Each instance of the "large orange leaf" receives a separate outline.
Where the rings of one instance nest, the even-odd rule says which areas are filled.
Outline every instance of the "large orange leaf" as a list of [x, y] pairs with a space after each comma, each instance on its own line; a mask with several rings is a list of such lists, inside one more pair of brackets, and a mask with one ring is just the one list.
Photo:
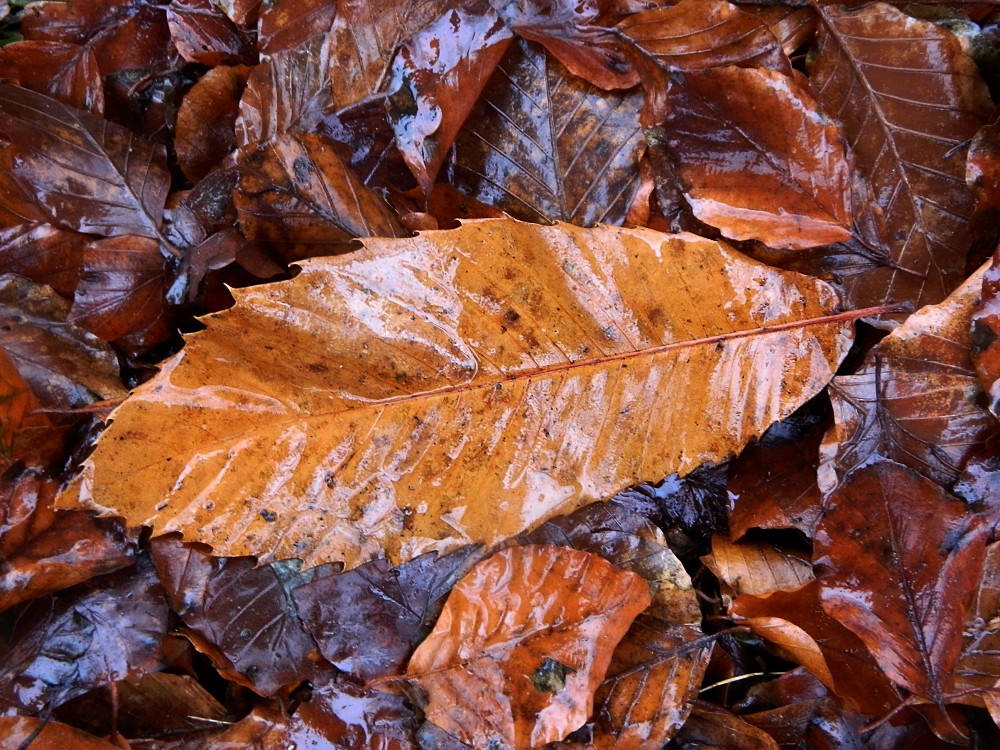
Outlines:
[[415, 652], [408, 667], [408, 679], [427, 691], [429, 702], [425, 710], [428, 719], [461, 740], [476, 747], [501, 746], [520, 750], [559, 740], [584, 724], [591, 713], [594, 693], [610, 663], [614, 649], [635, 617], [651, 602], [646, 584], [638, 575], [618, 569], [597, 555], [562, 547], [531, 545], [504, 549], [475, 566], [454, 588], [433, 631]]
[[546, 517], [608, 496], [641, 478], [653, 479], [725, 458], [826, 385], [851, 340], [849, 325], [832, 313], [837, 299], [824, 283], [749, 261], [724, 245], [700, 237], [609, 227], [540, 226], [508, 220], [478, 220], [451, 231], [426, 232], [412, 239], [363, 239], [364, 248], [348, 255], [307, 261], [293, 281], [238, 291], [236, 308], [204, 319], [209, 331], [192, 336], [186, 348], [117, 410], [79, 485], [84, 503], [210, 543], [218, 553], [346, 561], [351, 567], [386, 551], [396, 559], [463, 542], [501, 540]]

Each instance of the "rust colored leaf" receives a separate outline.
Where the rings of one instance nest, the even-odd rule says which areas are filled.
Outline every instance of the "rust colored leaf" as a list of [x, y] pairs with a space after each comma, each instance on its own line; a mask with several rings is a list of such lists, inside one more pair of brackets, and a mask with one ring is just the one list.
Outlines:
[[386, 551], [392, 560], [471, 541], [498, 541], [550, 516], [608, 496], [641, 478], [690, 471], [705, 461], [720, 461], [820, 390], [852, 339], [847, 322], [831, 314], [837, 299], [822, 282], [768, 269], [711, 240], [616, 228], [544, 227], [507, 220], [481, 220], [403, 240], [365, 240], [363, 251], [304, 264], [292, 282], [238, 291], [237, 307], [206, 320], [209, 327], [116, 411], [79, 485], [85, 506], [111, 508], [132, 520], [208, 542], [221, 554], [255, 553], [267, 558], [296, 556], [308, 563], [341, 559], [353, 567]]
[[699, 702], [695, 706], [674, 742], [688, 750], [714, 750], [719, 747], [728, 750], [779, 750], [779, 745], [767, 732], [752, 725], [723, 708]]
[[104, 92], [100, 72], [91, 49], [63, 42], [37, 41], [21, 41], [0, 48], [0, 64], [4, 72], [4, 78], [13, 79], [22, 86], [47, 95], [69, 106], [89, 111], [99, 117], [104, 112]]
[[0, 667], [0, 708], [35, 713], [46, 707], [55, 707], [91, 689], [156, 669], [160, 655], [160, 643], [167, 626], [167, 604], [148, 557], [140, 556], [133, 567], [88, 581], [66, 593], [34, 601], [16, 612], [11, 633], [5, 640], [5, 661]]
[[400, 237], [408, 234], [379, 195], [365, 187], [339, 156], [334, 142], [320, 135], [277, 135], [271, 143], [239, 158], [240, 178], [234, 197], [243, 233], [250, 239], [279, 253], [287, 261], [342, 252], [348, 248], [348, 243], [356, 237]]
[[79, 750], [120, 750], [119, 746], [95, 737], [69, 725], [54, 721], [44, 721], [38, 718], [25, 716], [0, 716], [0, 750], [20, 750], [27, 747], [24, 743], [30, 742], [30, 750], [65, 750], [70, 747]]
[[801, 249], [850, 239], [852, 219], [851, 173], [838, 127], [818, 110], [818, 106], [804, 86], [794, 79], [768, 69], [730, 66], [674, 75], [668, 113], [656, 137], [671, 153], [684, 194], [696, 217], [734, 239], [757, 239], [774, 248]]
[[712, 573], [737, 594], [763, 595], [778, 591], [791, 591], [799, 588], [813, 579], [811, 563], [800, 556], [768, 544], [747, 542], [735, 543], [728, 541], [724, 536], [716, 535], [712, 540], [712, 552], [701, 559]]
[[790, 55], [802, 48], [814, 38], [818, 23], [817, 16], [813, 8], [807, 7], [745, 5], [740, 9], [752, 15], [766, 25], [781, 45], [786, 55]]
[[826, 495], [855, 467], [878, 455], [903, 463], [948, 488], [954, 483], [968, 457], [1000, 431], [1000, 426], [990, 412], [979, 403], [983, 394], [970, 357], [970, 322], [982, 285], [983, 267], [942, 303], [921, 309], [871, 350], [858, 374], [835, 377], [829, 388], [836, 421], [821, 447], [820, 486]]
[[306, 628], [314, 637], [324, 657], [336, 667], [364, 681], [383, 676], [402, 674], [413, 651], [430, 631], [441, 610], [445, 598], [456, 583], [482, 555], [481, 546], [468, 546], [442, 557], [430, 552], [393, 568], [385, 559], [377, 559], [342, 574], [323, 577], [294, 590], [294, 599]]
[[962, 693], [969, 690], [982, 691], [996, 690], [1000, 672], [1000, 543], [992, 543], [987, 549], [982, 575], [972, 607], [968, 614], [963, 635], [962, 650], [954, 671], [956, 693]]
[[641, 96], [638, 92], [623, 94], [606, 92], [575, 78], [538, 46], [519, 41], [508, 52], [455, 140], [454, 185], [478, 200], [495, 206], [520, 219], [539, 222], [566, 221], [580, 225], [622, 224], [638, 186], [637, 164], [645, 146], [637, 114]]
[[507, 49], [513, 37], [511, 32], [484, 0], [462, 7], [449, 10], [402, 45], [393, 63], [388, 100], [390, 116], [400, 152], [425, 193], [429, 193], [457, 134]]
[[983, 274], [980, 298], [971, 317], [972, 334], [969, 340], [971, 360], [978, 375], [980, 386], [986, 397], [992, 414], [1000, 419], [1000, 250], [995, 254], [989, 267]]
[[672, 737], [687, 718], [702, 682], [712, 649], [713, 639], [704, 637], [699, 629], [690, 625], [673, 624], [645, 615], [639, 615], [616, 649], [606, 678], [596, 692], [594, 713], [596, 726], [594, 745], [597, 750], [620, 750], [661, 748]]
[[220, 66], [208, 71], [191, 89], [185, 97], [177, 113], [175, 148], [178, 162], [185, 175], [193, 182], [202, 179], [226, 157], [237, 146], [234, 128], [239, 109], [241, 97], [246, 86], [250, 68], [243, 66], [232, 67]]
[[257, 23], [262, 3], [262, 0], [219, 0], [217, 5], [234, 23], [243, 28], [249, 28], [255, 26]]
[[256, 61], [256, 50], [247, 33], [235, 24], [209, 0], [174, 0], [166, 10], [166, 17], [172, 39], [182, 57], [187, 61], [210, 66], [252, 64]]
[[528, 748], [559, 740], [583, 724], [591, 714], [594, 692], [608, 668], [613, 651], [636, 616], [650, 603], [646, 583], [634, 574], [616, 568], [598, 556], [562, 547], [532, 545], [504, 549], [476, 565], [454, 588], [432, 633], [417, 649], [408, 666], [407, 679], [428, 693], [427, 718], [450, 734], [478, 748], [498, 741], [509, 747]]
[[994, 213], [1000, 211], [1000, 122], [982, 127], [972, 140], [969, 146], [966, 165], [966, 182], [976, 189], [978, 195], [977, 210], [981, 212], [986, 211]]
[[778, 41], [763, 23], [724, 0], [684, 0], [670, 7], [652, 8], [627, 16], [615, 28], [629, 58], [640, 72], [647, 99], [644, 125], [660, 123], [670, 107], [668, 93], [671, 71], [699, 71], [714, 67], [735, 66], [750, 68], [767, 68], [790, 76], [792, 68]]
[[14, 177], [34, 193], [37, 204], [53, 224], [80, 232], [109, 236], [130, 235], [155, 239], [160, 237], [159, 228], [169, 184], [163, 147], [150, 144], [121, 127], [26, 89], [0, 83], [0, 135], [13, 155]]
[[974, 64], [952, 32], [929, 22], [915, 20], [885, 3], [873, 3], [852, 10], [824, 4], [821, 9], [819, 46], [813, 57], [811, 85], [826, 112], [841, 121], [848, 142], [868, 180], [887, 223], [886, 244], [893, 264], [845, 278], [847, 297], [854, 305], [909, 301], [919, 306], [940, 301], [961, 282], [969, 243], [967, 228], [975, 204], [974, 192], [966, 185], [962, 143], [973, 137], [991, 109], [989, 97]]
[[304, 44], [317, 35], [328, 31], [337, 13], [339, 3], [329, 2], [329, 0], [276, 0], [262, 5], [259, 18], [258, 50], [263, 54], [272, 55], [289, 50]]
[[0, 266], [10, 273], [15, 273], [51, 287], [63, 297], [72, 297], [81, 273], [83, 247], [92, 239], [78, 233], [58, 229], [48, 224], [31, 223], [17, 225], [0, 231]]
[[48, 428], [50, 423], [48, 419], [34, 414], [40, 407], [36, 398], [4, 350], [0, 347], [0, 460], [4, 460], [0, 467], [5, 469], [11, 459], [22, 460], [26, 458], [24, 449], [21, 444], [22, 436], [18, 434], [27, 430]]
[[830, 508], [818, 526], [815, 541], [816, 565], [826, 572], [819, 577], [823, 609], [862, 639], [891, 680], [915, 694], [941, 705], [953, 686], [953, 669], [960, 652], [965, 613], [978, 584], [984, 558], [986, 529], [982, 519], [969, 515], [964, 504], [915, 471], [885, 459], [854, 471], [830, 498]]
[[307, 583], [315, 576], [327, 575], [332, 571], [326, 567], [300, 573], [298, 562], [288, 560], [257, 568], [253, 558], [220, 558], [183, 544], [176, 538], [155, 539], [152, 544], [153, 558], [173, 609], [179, 614], [189, 629], [188, 636], [199, 650], [207, 653], [226, 677], [268, 696], [311, 677], [317, 662], [316, 645], [301, 623], [291, 593], [296, 586]]

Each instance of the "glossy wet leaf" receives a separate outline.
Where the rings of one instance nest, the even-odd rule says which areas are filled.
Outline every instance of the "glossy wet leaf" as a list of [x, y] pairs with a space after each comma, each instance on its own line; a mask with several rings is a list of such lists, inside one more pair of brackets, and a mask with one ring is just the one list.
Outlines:
[[536, 45], [518, 42], [502, 60], [485, 91], [455, 139], [454, 184], [467, 194], [523, 220], [546, 222], [560, 220], [582, 225], [623, 223], [638, 185], [636, 168], [645, 146], [638, 118], [640, 93], [607, 93], [574, 77], [548, 53]]
[[850, 342], [849, 324], [829, 316], [837, 301], [822, 282], [773, 271], [707, 239], [614, 228], [543, 227], [506, 220], [483, 220], [405, 240], [364, 240], [365, 248], [337, 258], [308, 261], [292, 282], [238, 292], [238, 307], [206, 320], [210, 331], [193, 337], [184, 351], [118, 409], [79, 485], [85, 505], [111, 508], [131, 519], [211, 544], [218, 553], [302, 557], [306, 562], [344, 560], [351, 567], [386, 552], [392, 560], [468, 541], [497, 541], [555, 513], [569, 511], [642, 479], [695, 468], [706, 460], [721, 460], [823, 387]]
[[204, 177], [224, 159], [237, 145], [234, 130], [242, 94], [246, 86], [250, 68], [246, 66], [220, 66], [206, 72], [186, 95], [177, 114], [175, 148], [179, 165], [187, 177], [194, 182]]
[[[735, 240], [757, 239], [774, 248], [799, 249], [847, 240], [852, 234], [851, 172], [838, 127], [822, 113], [806, 87], [793, 78], [772, 70], [731, 66], [673, 75], [669, 111], [654, 138], [671, 152], [679, 182], [695, 216]], [[723, 98], [717, 95], [721, 89], [728, 93]]]
[[186, 61], [211, 66], [249, 64], [256, 62], [256, 51], [247, 33], [232, 22], [221, 10], [208, 0], [174, 0], [167, 9], [166, 16], [172, 39], [180, 54]]
[[968, 614], [963, 638], [961, 654], [955, 666], [955, 692], [960, 694], [970, 689], [980, 691], [995, 690], [997, 680], [1000, 675], [1000, 543], [995, 542], [987, 548], [981, 579], [971, 608]]
[[857, 374], [835, 377], [829, 389], [836, 422], [821, 446], [820, 487], [826, 495], [855, 467], [879, 455], [905, 464], [947, 487], [956, 480], [966, 460], [1000, 430], [1000, 424], [980, 402], [983, 393], [970, 357], [972, 314], [981, 291], [984, 266], [943, 302], [920, 310], [872, 349]]
[[234, 197], [243, 233], [250, 239], [275, 250], [288, 261], [346, 251], [354, 237], [404, 236], [408, 233], [399, 223], [392, 211], [379, 195], [365, 186], [338, 154], [336, 143], [319, 135], [287, 135], [280, 136], [239, 158], [240, 178]]
[[677, 736], [676, 743], [688, 750], [713, 750], [717, 748], [726, 748], [726, 750], [779, 750], [779, 745], [767, 732], [748, 723], [743, 719], [722, 708], [709, 704], [699, 703], [695, 707]]
[[722, 535], [713, 536], [711, 553], [702, 558], [706, 566], [725, 584], [737, 594], [763, 595], [778, 591], [791, 591], [799, 588], [813, 579], [811, 562], [801, 556], [768, 544], [748, 542], [734, 543], [729, 541]]
[[964, 504], [912, 469], [884, 459], [854, 471], [830, 498], [830, 507], [817, 528], [815, 540], [815, 563], [823, 573], [819, 577], [823, 609], [862, 639], [892, 681], [921, 697], [940, 704], [953, 687], [953, 669], [959, 655], [966, 610], [977, 587], [985, 553], [986, 529], [982, 519], [969, 514]]
[[52, 97], [71, 107], [87, 110], [99, 117], [104, 112], [104, 90], [96, 59], [91, 49], [63, 42], [39, 41], [22, 41], [0, 47], [0, 63], [3, 67], [5, 78], [12, 79], [22, 86]]
[[505, 549], [481, 562], [455, 586], [432, 633], [412, 655], [406, 677], [429, 695], [425, 712], [429, 720], [461, 740], [478, 748], [498, 741], [509, 747], [535, 747], [561, 739], [586, 721], [591, 712], [594, 693], [610, 663], [613, 649], [634, 619], [650, 602], [646, 583], [637, 575], [618, 569], [596, 555], [561, 547], [533, 545]]
[[24, 223], [0, 230], [0, 264], [7, 272], [15, 273], [51, 287], [62, 296], [71, 297], [78, 283], [82, 264], [82, 249], [92, 238], [71, 231], [58, 229], [46, 223]]
[[914, 20], [887, 4], [875, 3], [855, 9], [826, 5], [821, 9], [819, 47], [811, 58], [812, 87], [825, 111], [842, 123], [847, 140], [870, 183], [888, 225], [885, 241], [893, 264], [845, 278], [848, 299], [857, 306], [883, 302], [910, 301], [919, 306], [940, 301], [961, 282], [969, 244], [968, 225], [974, 206], [974, 192], [965, 184], [964, 141], [973, 137], [990, 110], [989, 98], [974, 63], [951, 32], [930, 22]]
[[323, 656], [333, 665], [363, 681], [387, 675], [402, 674], [413, 651], [429, 632], [453, 586], [483, 554], [480, 547], [468, 546], [443, 557], [431, 552], [394, 568], [384, 559], [377, 559], [339, 575], [326, 576], [294, 589], [294, 599], [306, 629], [315, 639]]
[[268, 4], [261, 3], [261, 8], [258, 27], [258, 49], [261, 54], [273, 55], [305, 44], [314, 37], [327, 31], [337, 15], [338, 5], [327, 0], [277, 0]]
[[6, 716], [0, 718], [0, 749], [5, 750], [20, 750], [30, 739], [30, 749], [35, 750], [64, 750], [69, 747], [85, 750], [119, 750], [119, 746], [88, 734], [74, 727], [55, 721], [44, 721], [36, 717], [22, 716]]
[[141, 139], [119, 126], [26, 89], [0, 83], [0, 137], [14, 157], [13, 176], [33, 190], [38, 207], [55, 225], [81, 232], [109, 236], [130, 235], [158, 239], [162, 213], [169, 185], [164, 149]]
[[991, 264], [982, 277], [981, 294], [971, 318], [972, 332], [970, 343], [970, 356], [978, 376], [980, 385], [993, 415], [1000, 418], [1000, 254], [994, 254]]
[[23, 377], [4, 349], [0, 347], [0, 470], [5, 470], [14, 463], [19, 461], [30, 467], [47, 468], [62, 452], [58, 439], [63, 430], [47, 415], [41, 412], [41, 405]]

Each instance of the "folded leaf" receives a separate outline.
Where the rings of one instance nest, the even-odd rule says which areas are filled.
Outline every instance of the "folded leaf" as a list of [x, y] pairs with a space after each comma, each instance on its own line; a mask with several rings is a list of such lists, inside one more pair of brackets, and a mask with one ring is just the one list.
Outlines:
[[614, 228], [543, 227], [509, 220], [478, 220], [454, 230], [426, 232], [412, 239], [364, 239], [365, 249], [347, 255], [307, 261], [293, 281], [236, 292], [237, 308], [205, 319], [209, 331], [193, 336], [186, 349], [116, 411], [79, 486], [84, 502], [211, 544], [218, 553], [346, 561], [350, 567], [387, 552], [396, 559], [465, 542], [501, 540], [544, 518], [606, 497], [634, 482], [721, 461], [827, 384], [852, 339], [844, 317], [830, 317], [837, 299], [824, 283], [748, 261], [724, 245], [693, 236]]

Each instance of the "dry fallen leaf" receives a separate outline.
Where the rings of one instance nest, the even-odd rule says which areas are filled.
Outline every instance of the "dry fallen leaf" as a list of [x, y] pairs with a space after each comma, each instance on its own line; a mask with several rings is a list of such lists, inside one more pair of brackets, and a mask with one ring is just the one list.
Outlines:
[[385, 551], [396, 560], [469, 541], [497, 541], [549, 516], [609, 496], [629, 484], [719, 461], [795, 409], [827, 383], [852, 338], [848, 322], [832, 316], [837, 299], [825, 284], [745, 260], [724, 245], [692, 236], [613, 228], [540, 227], [508, 220], [484, 220], [410, 239], [364, 240], [365, 248], [346, 256], [306, 262], [293, 281], [238, 292], [238, 307], [205, 319], [209, 327], [116, 411], [77, 487], [81, 503], [213, 545], [217, 553], [342, 561], [352, 567]]

